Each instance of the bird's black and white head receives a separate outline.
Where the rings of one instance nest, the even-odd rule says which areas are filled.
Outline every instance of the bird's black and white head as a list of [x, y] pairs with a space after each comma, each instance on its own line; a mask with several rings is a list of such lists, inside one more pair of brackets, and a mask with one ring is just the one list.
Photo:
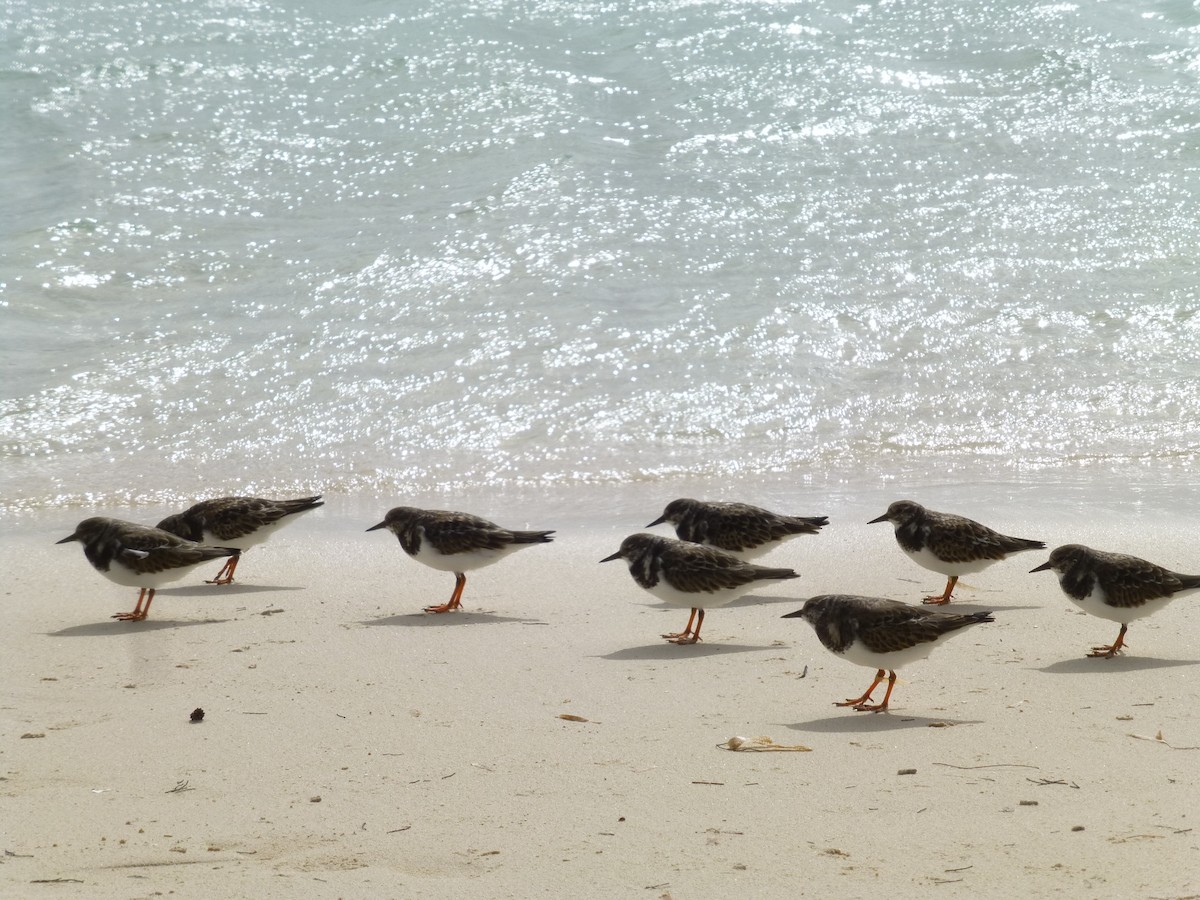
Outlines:
[[56, 542], [58, 545], [74, 541], [78, 541], [86, 544], [93, 543], [102, 538], [110, 531], [113, 520], [103, 517], [93, 517], [84, 520], [77, 525], [75, 531], [70, 535]]
[[791, 613], [786, 614], [781, 618], [800, 618], [815, 626], [817, 622], [827, 617], [828, 611], [833, 606], [828, 594], [809, 598], [804, 604], [802, 608]]
[[622, 559], [627, 562], [631, 569], [643, 565], [645, 560], [650, 559], [660, 554], [662, 549], [666, 545], [667, 540], [658, 536], [646, 533], [638, 533], [626, 537], [622, 542], [618, 551], [599, 562], [606, 562]]
[[666, 507], [662, 515], [650, 523], [645, 527], [653, 527], [665, 522], [676, 525], [687, 516], [695, 511], [700, 502], [689, 498], [680, 498], [670, 502]]
[[1074, 544], [1058, 546], [1051, 553], [1048, 561], [1032, 569], [1030, 573], [1051, 570], [1060, 575], [1087, 561], [1092, 553], [1090, 549], [1082, 545]]
[[854, 641], [858, 631], [858, 624], [854, 612], [853, 602], [856, 598], [839, 595], [817, 595], [806, 600], [802, 608], [786, 615], [782, 618], [799, 618], [808, 622], [823, 645], [832, 652], [841, 653]]
[[367, 532], [386, 528], [397, 535], [409, 527], [416, 517], [420, 515], [423, 511], [419, 509], [410, 507], [396, 507], [389, 510], [383, 521], [367, 529]]
[[922, 520], [926, 514], [925, 508], [920, 504], [910, 500], [900, 500], [891, 503], [884, 514], [872, 520], [867, 524], [874, 524], [884, 522], [889, 522], [898, 528]]

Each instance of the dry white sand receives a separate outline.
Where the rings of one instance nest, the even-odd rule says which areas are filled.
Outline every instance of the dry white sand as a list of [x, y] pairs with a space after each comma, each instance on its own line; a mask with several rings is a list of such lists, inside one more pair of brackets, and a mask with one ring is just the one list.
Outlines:
[[[831, 705], [864, 690], [872, 673], [827, 654], [803, 621], [779, 619], [811, 594], [850, 591], [914, 601], [944, 583], [902, 557], [887, 526], [860, 525], [883, 508], [812, 508], [835, 518], [824, 534], [782, 547], [762, 561], [796, 567], [804, 576], [709, 613], [700, 646], [668, 646], [658, 634], [682, 628], [687, 612], [666, 608], [636, 587], [623, 563], [596, 563], [648, 518], [561, 530], [554, 544], [530, 548], [469, 577], [461, 614], [425, 615], [420, 606], [448, 599], [454, 578], [408, 560], [389, 533], [362, 533], [387, 507], [345, 517], [333, 503], [245, 556], [233, 587], [204, 586], [219, 565], [160, 592], [145, 623], [115, 623], [108, 614], [131, 608], [136, 595], [93, 573], [76, 544], [55, 546], [88, 511], [25, 516], [2, 536], [6, 620], [0, 652], [0, 896], [21, 898], [246, 897], [879, 897], [1193, 897], [1200, 894], [1199, 729], [1200, 598], [1186, 598], [1130, 628], [1128, 655], [1112, 660], [1083, 658], [1088, 647], [1115, 639], [1116, 625], [1079, 613], [1061, 594], [1052, 573], [1026, 574], [1046, 553], [1025, 553], [968, 579], [955, 605], [997, 615], [902, 672], [889, 714], [859, 713]], [[1200, 570], [1193, 534], [1182, 519], [1088, 517], [1048, 523], [1043, 510], [1028, 516], [992, 515], [987, 523], [1018, 535], [1131, 552], [1183, 571]], [[734, 734], [812, 748], [810, 752], [730, 752], [717, 746]], [[555, 527], [527, 510], [476, 509], [506, 524]]]

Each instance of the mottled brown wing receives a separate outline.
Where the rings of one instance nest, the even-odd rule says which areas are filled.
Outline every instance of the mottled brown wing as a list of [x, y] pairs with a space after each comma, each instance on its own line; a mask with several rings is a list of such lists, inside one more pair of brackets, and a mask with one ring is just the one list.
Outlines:
[[929, 512], [927, 518], [928, 534], [927, 538], [928, 548], [938, 557], [948, 562], [969, 562], [982, 559], [1003, 559], [1007, 554], [1023, 550], [1039, 549], [1045, 546], [1042, 542], [1006, 536], [970, 519], [952, 514]]
[[203, 540], [203, 532], [207, 527], [222, 540], [233, 540], [253, 532], [259, 526], [251, 522], [248, 526], [237, 521], [242, 515], [241, 510], [248, 504], [261, 501], [246, 497], [222, 497], [199, 502], [181, 513], [167, 517], [158, 523], [157, 528], [198, 543]]
[[708, 541], [730, 550], [741, 550], [750, 549], [795, 534], [817, 534], [820, 528], [805, 519], [782, 516], [739, 503], [718, 513], [714, 517]]
[[859, 618], [859, 638], [870, 651], [881, 653], [900, 651], [935, 640], [945, 634], [979, 622], [992, 620], [985, 614], [952, 614], [924, 610], [901, 604], [902, 608], [880, 607], [868, 616]]
[[663, 578], [677, 590], [692, 593], [709, 593], [739, 587], [758, 580], [795, 578], [799, 577], [792, 569], [763, 567], [747, 563], [723, 553], [698, 545], [678, 545], [667, 547], [663, 552]]
[[234, 555], [237, 551], [227, 548], [198, 545], [156, 529], [126, 530], [116, 541], [116, 556], [124, 566], [139, 574], [152, 574], [213, 559]]
[[1093, 560], [1096, 578], [1105, 593], [1107, 604], [1117, 608], [1137, 608], [1152, 600], [1168, 597], [1184, 589], [1194, 580], [1195, 576], [1183, 576], [1139, 558], [1114, 554], [1097, 554]]
[[514, 542], [514, 533], [482, 518], [466, 513], [441, 513], [415, 523], [423, 527], [425, 538], [436, 550], [446, 555], [489, 549], [498, 550]]
[[313, 497], [279, 501], [246, 497], [231, 497], [208, 501], [202, 506], [206, 507], [200, 514], [206, 528], [219, 540], [233, 540], [252, 534], [262, 527], [272, 524], [285, 517], [320, 505], [318, 497]]
[[203, 516], [206, 529], [220, 540], [234, 540], [252, 534], [260, 528], [281, 518], [286, 513], [268, 501], [256, 498], [225, 498], [218, 501], [211, 501], [210, 507]]
[[784, 516], [744, 503], [729, 502], [702, 504], [687, 512], [676, 526], [677, 535], [683, 540], [706, 543], [731, 552], [740, 552], [795, 534], [816, 534], [827, 521], [827, 517], [815, 517], [809, 518]]

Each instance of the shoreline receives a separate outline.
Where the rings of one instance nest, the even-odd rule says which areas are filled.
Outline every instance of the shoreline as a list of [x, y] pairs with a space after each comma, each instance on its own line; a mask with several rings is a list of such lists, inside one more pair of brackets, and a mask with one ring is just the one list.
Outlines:
[[[779, 618], [815, 593], [854, 592], [915, 601], [941, 580], [903, 558], [887, 525], [865, 525], [878, 512], [873, 496], [833, 509], [817, 501], [794, 510], [833, 518], [823, 534], [789, 543], [758, 561], [795, 567], [803, 576], [710, 612], [701, 645], [677, 648], [658, 637], [687, 618], [636, 588], [624, 565], [597, 562], [659, 511], [578, 510], [592, 528], [542, 518], [538, 509], [473, 510], [511, 526], [561, 527], [553, 544], [529, 548], [468, 577], [462, 614], [426, 615], [419, 607], [448, 598], [454, 578], [407, 559], [391, 535], [364, 533], [381, 512], [370, 498], [336, 498], [245, 555], [233, 587], [204, 586], [205, 570], [161, 590], [147, 622], [126, 624], [107, 619], [136, 595], [91, 571], [77, 545], [53, 546], [81, 516], [46, 513], [0, 539], [10, 578], [1, 667], [9, 693], [2, 712], [0, 819], [7, 857], [0, 871], [0, 895], [28, 893], [32, 882], [58, 879], [55, 896], [114, 898], [160, 892], [181, 896], [408, 896], [450, 891], [468, 897], [605, 896], [692, 897], [735, 891], [849, 897], [969, 890], [972, 896], [1186, 896], [1200, 891], [1191, 804], [1200, 777], [1194, 774], [1198, 607], [1190, 597], [1130, 626], [1128, 654], [1115, 660], [1084, 659], [1086, 648], [1114, 637], [1114, 624], [1081, 613], [1063, 597], [1051, 573], [1027, 574], [1047, 552], [1023, 553], [960, 582], [953, 608], [994, 611], [995, 619], [901, 671], [889, 714], [874, 715], [836, 708], [832, 702], [862, 692], [872, 673], [826, 653], [806, 623]], [[1043, 504], [997, 506], [991, 513], [925, 496], [930, 506], [969, 515], [1010, 534], [1130, 552], [1182, 571], [1198, 570], [1185, 517], [1145, 508], [1121, 519]], [[735, 735], [812, 748], [810, 752], [730, 752], [716, 746]]]
[[852, 474], [840, 470], [758, 469], [748, 465], [742, 474], [720, 476], [644, 473], [640, 477], [494, 484], [485, 482], [415, 487], [406, 482], [387, 488], [346, 490], [338, 472], [305, 473], [302, 478], [289, 478], [286, 471], [261, 484], [240, 474], [228, 478], [215, 471], [188, 474], [195, 492], [165, 492], [138, 500], [124, 498], [109, 486], [80, 491], [74, 479], [51, 478], [57, 490], [45, 493], [45, 476], [39, 481], [32, 506], [24, 500], [26, 484], [10, 477], [8, 500], [0, 504], [0, 526], [35, 524], [45, 515], [74, 511], [78, 518], [102, 514], [152, 523], [203, 498], [233, 494], [272, 497], [324, 495], [329, 504], [339, 504], [346, 514], [371, 517], [395, 505], [471, 510], [498, 519], [510, 506], [589, 529], [610, 519], [627, 526], [679, 496], [739, 500], [782, 512], [821, 508], [836, 519], [856, 514], [907, 496], [935, 509], [959, 512], [987, 522], [993, 508], [1003, 515], [1019, 515], [1023, 509], [1055, 519], [1088, 519], [1094, 514], [1121, 516], [1136, 514], [1191, 515], [1200, 496], [1181, 463], [1164, 460], [1068, 462], [1052, 470], [1036, 466], [1028, 469], [998, 470], [987, 467], [985, 457], [974, 462], [928, 459], [919, 467], [903, 458], [866, 465]]
[[52, 520], [72, 524], [90, 515], [106, 515], [151, 524], [206, 497], [240, 494], [278, 498], [322, 493], [326, 506], [312, 515], [329, 528], [351, 532], [357, 520], [377, 522], [390, 507], [400, 505], [469, 511], [506, 524], [506, 510], [515, 510], [515, 515], [585, 531], [608, 527], [633, 530], [656, 517], [666, 504], [681, 495], [716, 500], [739, 500], [783, 513], [829, 515], [833, 523], [860, 523], [878, 515], [891, 501], [908, 497], [934, 509], [960, 513], [997, 527], [996, 521], [1048, 520], [1084, 524], [1099, 518], [1145, 519], [1152, 527], [1159, 518], [1191, 520], [1200, 493], [1178, 470], [1154, 471], [1139, 480], [1108, 469], [1098, 472], [1071, 470], [1056, 478], [1043, 473], [963, 480], [952, 472], [821, 479], [810, 476], [773, 472], [736, 478], [676, 477], [647, 479], [628, 482], [509, 485], [497, 488], [481, 484], [466, 487], [350, 493], [322, 488], [319, 480], [292, 488], [248, 488], [214, 481], [212, 490], [178, 501], [156, 500], [130, 504], [114, 499], [90, 502], [46, 503], [35, 506], [0, 506], [0, 533], [18, 538]]

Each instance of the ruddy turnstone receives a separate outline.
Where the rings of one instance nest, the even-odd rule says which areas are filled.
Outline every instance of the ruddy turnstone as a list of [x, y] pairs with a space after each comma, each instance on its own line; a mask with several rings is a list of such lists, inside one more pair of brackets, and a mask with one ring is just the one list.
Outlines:
[[180, 579], [194, 566], [217, 558], [237, 556], [241, 552], [238, 548], [201, 545], [160, 529], [105, 517], [94, 517], [82, 521], [71, 535], [55, 543], [61, 544], [77, 540], [83, 543], [85, 555], [94, 568], [115, 584], [139, 588], [140, 592], [135, 609], [131, 612], [114, 614], [113, 618], [126, 621], [139, 621], [146, 618], [157, 588], [164, 584]]
[[752, 560], [766, 553], [785, 541], [803, 534], [817, 534], [822, 526], [828, 525], [828, 517], [801, 517], [778, 514], [752, 505], [734, 502], [708, 502], [681, 497], [669, 503], [661, 516], [645, 527], [652, 527], [666, 522], [671, 524], [680, 540], [702, 544], [736, 555], [745, 560]]
[[1045, 542], [1006, 536], [970, 519], [957, 515], [932, 511], [913, 501], [901, 500], [890, 504], [886, 513], [869, 522], [873, 524], [887, 521], [893, 524], [897, 542], [903, 551], [920, 566], [947, 576], [948, 580], [943, 594], [924, 597], [925, 604], [942, 605], [950, 602], [952, 592], [960, 576], [981, 571], [1011, 554], [1045, 547]]
[[371, 531], [386, 528], [397, 537], [404, 551], [415, 560], [436, 569], [455, 572], [456, 584], [450, 600], [444, 604], [425, 607], [424, 612], [442, 613], [461, 608], [461, 597], [466, 581], [465, 572], [492, 564], [515, 550], [534, 544], [551, 542], [554, 531], [517, 531], [503, 528], [478, 516], [461, 512], [397, 507], [390, 510], [383, 521], [366, 530]]
[[[911, 662], [926, 658], [935, 647], [966, 627], [994, 620], [990, 612], [959, 614], [936, 611], [890, 599], [850, 595], [822, 595], [808, 599], [800, 610], [787, 614], [782, 618], [803, 618], [812, 625], [821, 643], [831, 652], [861, 666], [876, 669], [874, 680], [862, 696], [834, 704], [862, 711], [878, 712], [887, 710], [896, 679], [896, 669]], [[886, 675], [888, 685], [883, 702], [873, 705], [869, 702], [873, 691]]]
[[[184, 512], [167, 517], [158, 523], [157, 527], [191, 541], [209, 544], [219, 544], [245, 551], [265, 541], [280, 528], [293, 521], [294, 515], [323, 505], [319, 495], [288, 500], [275, 500], [239, 496], [211, 499], [195, 504]], [[240, 557], [234, 556], [228, 559], [216, 577], [206, 583], [222, 585], [231, 583]]]
[[724, 606], [749, 590], [759, 581], [798, 578], [798, 574], [791, 568], [770, 568], [749, 563], [731, 554], [702, 545], [643, 533], [626, 536], [617, 552], [600, 561], [624, 559], [634, 580], [644, 589], [667, 604], [692, 610], [687, 625], [682, 632], [661, 635], [669, 641], [678, 644], [694, 644], [699, 640], [706, 609]]
[[1112, 645], [1094, 647], [1088, 656], [1111, 658], [1125, 647], [1124, 639], [1129, 623], [1159, 610], [1176, 597], [1200, 591], [1200, 576], [1177, 573], [1134, 556], [1095, 550], [1081, 545], [1071, 544], [1058, 547], [1052, 551], [1048, 561], [1034, 568], [1031, 572], [1053, 570], [1058, 577], [1061, 589], [1071, 601], [1088, 613], [1121, 624], [1118, 636]]

